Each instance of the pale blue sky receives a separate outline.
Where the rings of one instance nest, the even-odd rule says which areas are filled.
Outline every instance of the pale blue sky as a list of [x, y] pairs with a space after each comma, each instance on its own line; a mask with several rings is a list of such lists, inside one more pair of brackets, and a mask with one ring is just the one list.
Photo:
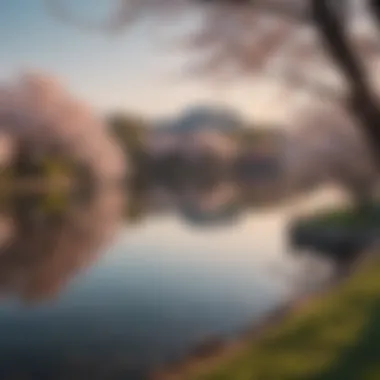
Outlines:
[[[167, 115], [193, 102], [214, 100], [225, 102], [252, 116], [253, 100], [260, 91], [259, 100], [263, 101], [263, 95], [260, 88], [245, 87], [237, 85], [233, 88], [229, 86], [222, 89], [216, 87], [209, 83], [186, 82], [177, 78], [186, 55], [168, 49], [164, 44], [157, 43], [151, 30], [142, 25], [116, 36], [110, 36], [100, 33], [85, 31], [56, 19], [46, 9], [45, 0], [1, 0], [0, 5], [0, 79], [4, 81], [23, 70], [42, 70], [62, 78], [72, 89], [75, 93], [89, 102], [101, 111], [107, 111], [120, 108], [144, 112], [150, 115]], [[104, 0], [83, 0], [79, 1], [69, 0], [73, 4], [80, 3], [80, 8], [76, 5], [76, 11], [83, 11], [97, 17], [106, 11]], [[267, 102], [259, 107], [256, 100], [256, 108], [265, 110], [268, 106]]]

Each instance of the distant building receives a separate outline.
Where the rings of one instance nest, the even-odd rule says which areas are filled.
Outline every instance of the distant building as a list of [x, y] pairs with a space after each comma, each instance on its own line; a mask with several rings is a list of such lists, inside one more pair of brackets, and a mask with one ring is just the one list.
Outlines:
[[187, 158], [194, 159], [201, 158], [206, 155], [211, 155], [220, 160], [231, 160], [236, 156], [239, 150], [237, 142], [228, 135], [217, 130], [206, 129], [204, 130], [188, 134], [185, 139], [182, 140], [182, 144], [180, 144], [181, 150]]
[[217, 107], [198, 106], [188, 109], [176, 120], [168, 120], [158, 123], [148, 140], [147, 145], [148, 150], [154, 157], [159, 158], [175, 154], [190, 160], [198, 160], [205, 156], [211, 155], [219, 159], [230, 159], [236, 155], [238, 150], [237, 142], [232, 137], [233, 133], [242, 127], [243, 122], [232, 111]]

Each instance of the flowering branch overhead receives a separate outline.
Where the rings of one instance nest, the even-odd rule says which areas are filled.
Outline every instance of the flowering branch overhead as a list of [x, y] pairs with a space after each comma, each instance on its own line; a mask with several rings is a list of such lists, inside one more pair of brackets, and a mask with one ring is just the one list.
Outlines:
[[[115, 4], [114, 11], [99, 25], [101, 29], [109, 31], [119, 31], [140, 21], [150, 19], [163, 20], [170, 16], [178, 22], [179, 16], [183, 16], [197, 25], [201, 21], [198, 28], [186, 38], [183, 44], [189, 51], [199, 53], [199, 59], [191, 68], [191, 73], [232, 77], [266, 75], [273, 76], [293, 87], [300, 86], [322, 97], [329, 93], [329, 98], [344, 100], [348, 94], [350, 105], [367, 134], [368, 141], [373, 142], [378, 154], [380, 165], [380, 131], [377, 127], [380, 122], [380, 107], [374, 95], [376, 90], [368, 70], [370, 62], [378, 61], [379, 56], [378, 35], [380, 27], [380, 0], [109, 0], [109, 4]], [[66, 20], [79, 22], [65, 11], [64, 0], [44, 0], [49, 2], [56, 14]], [[84, 22], [83, 26], [95, 26]], [[334, 77], [340, 80], [329, 81]], [[329, 71], [332, 75], [326, 75]]]
[[[189, 72], [196, 75], [219, 76], [230, 78], [246, 75], [261, 75], [275, 76], [287, 84], [294, 83], [295, 77], [298, 83], [309, 87], [313, 81], [306, 79], [305, 74], [309, 77], [312, 71], [310, 67], [317, 60], [326, 67], [333, 67], [324, 53], [316, 36], [309, 0], [109, 0], [110, 5], [115, 5], [101, 23], [80, 20], [68, 11], [64, 0], [45, 0], [56, 15], [66, 21], [78, 24], [83, 27], [111, 32], [121, 31], [142, 20], [153, 18], [157, 20], [156, 25], [160, 25], [159, 20], [178, 22], [180, 16], [196, 19], [195, 15], [200, 15], [201, 21], [198, 29], [184, 38], [179, 44], [186, 50], [197, 54], [189, 66]], [[341, 19], [352, 18], [357, 10], [353, 0], [328, 0]], [[373, 38], [359, 36], [354, 38], [359, 49], [360, 55], [372, 58], [378, 54], [379, 47]], [[320, 86], [310, 86], [310, 92], [318, 94]], [[328, 92], [338, 94], [339, 90], [331, 88]]]

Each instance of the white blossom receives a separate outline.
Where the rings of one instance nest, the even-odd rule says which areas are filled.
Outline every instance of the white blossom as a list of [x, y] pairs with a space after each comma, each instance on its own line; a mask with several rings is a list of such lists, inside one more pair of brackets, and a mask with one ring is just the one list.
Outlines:
[[116, 141], [112, 139], [105, 125], [92, 109], [78, 100], [62, 87], [58, 81], [48, 76], [41, 74], [29, 74], [22, 76], [19, 80], [9, 84], [4, 84], [0, 89], [0, 132], [16, 139], [21, 139], [29, 144], [33, 150], [41, 150], [53, 144], [58, 147], [70, 158], [87, 167], [97, 180], [120, 179], [125, 175], [125, 159]]

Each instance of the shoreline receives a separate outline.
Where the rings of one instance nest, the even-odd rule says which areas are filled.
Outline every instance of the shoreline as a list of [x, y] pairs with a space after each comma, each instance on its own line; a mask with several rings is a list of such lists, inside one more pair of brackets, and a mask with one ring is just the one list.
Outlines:
[[313, 290], [281, 305], [267, 314], [259, 321], [246, 329], [234, 339], [228, 340], [216, 340], [203, 350], [198, 347], [190, 351], [188, 355], [179, 362], [168, 363], [159, 369], [153, 370], [148, 378], [150, 380], [182, 380], [190, 378], [197, 373], [201, 373], [208, 369], [216, 367], [222, 364], [227, 360], [242, 353], [248, 346], [254, 343], [259, 343], [260, 339], [287, 319], [302, 312], [307, 305], [324, 297], [332, 291], [351, 279], [350, 278], [361, 270], [379, 254], [377, 252], [380, 248], [380, 244], [376, 244], [358, 256], [359, 260], [353, 264], [345, 274], [334, 277], [324, 284]]

